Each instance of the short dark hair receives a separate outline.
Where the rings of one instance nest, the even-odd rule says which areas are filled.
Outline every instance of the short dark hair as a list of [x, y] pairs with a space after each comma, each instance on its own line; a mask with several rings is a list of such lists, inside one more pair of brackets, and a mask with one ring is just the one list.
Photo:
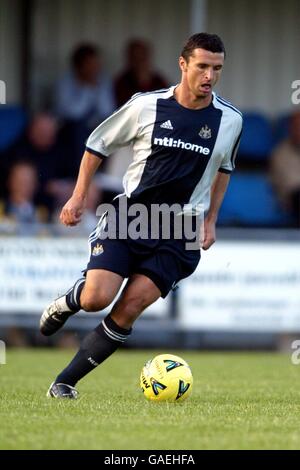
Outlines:
[[223, 42], [219, 36], [215, 34], [203, 33], [198, 33], [193, 35], [189, 38], [184, 46], [181, 55], [187, 62], [193, 51], [197, 48], [201, 48], [214, 53], [224, 53], [224, 58], [226, 54], [225, 49]]
[[73, 68], [77, 69], [81, 67], [81, 66], [88, 57], [94, 56], [98, 56], [100, 52], [98, 47], [92, 44], [86, 43], [88, 44], [81, 44], [75, 48], [73, 52], [71, 57], [71, 61]]

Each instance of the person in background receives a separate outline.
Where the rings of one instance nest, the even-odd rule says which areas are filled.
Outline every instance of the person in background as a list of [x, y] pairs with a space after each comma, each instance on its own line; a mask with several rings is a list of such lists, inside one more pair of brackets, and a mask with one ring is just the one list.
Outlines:
[[296, 227], [300, 227], [300, 110], [298, 109], [291, 115], [289, 125], [289, 134], [287, 138], [279, 144], [272, 154], [270, 162], [270, 177], [279, 199], [285, 209], [291, 213], [294, 219]]
[[132, 39], [127, 46], [126, 53], [127, 63], [125, 69], [117, 78], [115, 82], [115, 92], [118, 106], [122, 105], [132, 97], [136, 92], [145, 92], [165, 88], [168, 86], [167, 81], [157, 72], [153, 70], [152, 59], [152, 53], [151, 46], [144, 39]]
[[0, 203], [0, 222], [9, 222], [15, 226], [15, 231], [20, 235], [30, 235], [38, 233], [40, 229], [39, 225], [48, 221], [48, 210], [44, 207], [35, 205], [35, 197], [37, 193], [38, 185], [37, 170], [34, 164], [29, 161], [21, 160], [12, 165], [8, 176], [7, 187], [8, 194], [7, 198]]
[[37, 199], [40, 203], [47, 206], [50, 213], [58, 205], [68, 198], [73, 184], [74, 173], [73, 170], [72, 156], [67, 146], [61, 140], [59, 123], [55, 117], [45, 112], [40, 112], [33, 116], [24, 135], [13, 147], [7, 154], [5, 161], [5, 174], [8, 174], [13, 163], [24, 159], [30, 161], [36, 168], [39, 187]]
[[68, 148], [73, 156], [73, 169], [75, 173], [81, 158], [84, 148], [85, 142], [92, 129], [97, 126], [111, 114], [116, 107], [112, 82], [103, 69], [103, 57], [98, 47], [93, 44], [86, 43], [84, 44], [79, 44], [74, 50], [71, 56], [71, 70], [59, 81], [54, 98], [54, 112], [63, 124], [62, 138], [64, 146]]
[[83, 121], [87, 121], [90, 128], [101, 123], [104, 119], [110, 115], [115, 108], [115, 99], [114, 99], [112, 82], [103, 70], [103, 59], [99, 49], [94, 44], [80, 44], [73, 52], [71, 58], [71, 71], [66, 74], [58, 84], [56, 99], [56, 110], [58, 117], [66, 120]]

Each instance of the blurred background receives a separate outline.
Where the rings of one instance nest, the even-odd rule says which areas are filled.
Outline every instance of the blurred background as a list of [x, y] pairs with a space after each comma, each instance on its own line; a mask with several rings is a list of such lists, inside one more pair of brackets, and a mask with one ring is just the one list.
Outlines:
[[160, 300], [145, 312], [138, 322], [128, 347], [258, 349], [286, 349], [300, 332], [300, 108], [292, 98], [294, 81], [300, 80], [300, 3], [296, 0], [275, 0], [85, 0], [0, 0], [0, 80], [3, 86], [0, 109], [0, 339], [13, 346], [36, 345], [75, 346], [83, 334], [99, 322], [99, 315], [82, 313], [71, 319], [64, 330], [54, 338], [43, 339], [38, 332], [39, 317], [46, 304], [73, 284], [86, 264], [88, 255], [86, 237], [97, 222], [95, 211], [99, 203], [110, 201], [121, 189], [122, 177], [131, 158], [131, 148], [123, 149], [108, 159], [97, 174], [91, 187], [87, 210], [81, 226], [69, 230], [58, 223], [59, 210], [71, 194], [86, 139], [92, 129], [138, 91], [148, 91], [176, 84], [180, 78], [177, 62], [183, 44], [192, 33], [203, 31], [220, 34], [227, 51], [226, 65], [217, 92], [243, 111], [244, 131], [234, 173], [220, 213], [217, 244], [203, 256], [197, 271], [164, 301]]

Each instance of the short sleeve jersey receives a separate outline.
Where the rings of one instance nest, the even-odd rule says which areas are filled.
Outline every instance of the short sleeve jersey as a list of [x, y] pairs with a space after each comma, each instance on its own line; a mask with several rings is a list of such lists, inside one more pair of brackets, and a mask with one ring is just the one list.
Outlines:
[[93, 154], [102, 157], [107, 157], [119, 148], [132, 144], [133, 148], [133, 158], [123, 178], [124, 193], [133, 202], [180, 204], [187, 207], [186, 212], [198, 213], [199, 204], [202, 210], [207, 211], [210, 204], [210, 194], [212, 183], [218, 171], [231, 174], [235, 167], [235, 161], [242, 130], [242, 114], [231, 104], [213, 92], [211, 104], [205, 108], [196, 110], [183, 107], [176, 100], [174, 94], [175, 85], [170, 88], [153, 92], [136, 94], [123, 106], [97, 127], [89, 137], [86, 146], [87, 150]]

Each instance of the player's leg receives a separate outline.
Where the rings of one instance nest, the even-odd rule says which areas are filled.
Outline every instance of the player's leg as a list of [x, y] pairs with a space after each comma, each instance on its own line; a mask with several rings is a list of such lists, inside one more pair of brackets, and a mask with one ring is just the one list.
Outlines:
[[124, 278], [120, 275], [110, 271], [101, 269], [92, 269], [87, 272], [86, 277], [79, 279], [69, 291], [64, 295], [53, 301], [44, 311], [40, 321], [40, 330], [43, 335], [48, 336], [54, 334], [62, 327], [69, 317], [73, 315], [82, 309], [89, 312], [99, 311], [107, 307], [112, 302], [120, 288]]
[[[74, 388], [77, 382], [96, 367], [117, 350], [120, 345], [126, 341], [132, 331], [131, 327], [135, 320], [142, 312], [145, 308], [154, 302], [161, 296], [161, 292], [152, 280], [145, 276], [140, 274], [135, 274], [130, 278], [122, 292], [120, 297], [112, 309], [111, 313], [100, 323], [96, 329], [87, 335], [82, 342], [79, 350], [71, 362], [57, 378], [50, 388], [49, 395], [58, 398], [64, 395], [70, 398], [76, 398]], [[69, 387], [70, 393], [66, 393], [66, 387]], [[65, 393], [60, 393], [59, 387]]]
[[86, 277], [79, 279], [69, 291], [64, 295], [55, 300], [47, 306], [42, 315], [40, 322], [40, 330], [42, 334], [48, 336], [53, 334], [61, 328], [71, 315], [73, 315], [82, 309], [89, 311], [95, 311], [100, 310], [107, 306], [113, 300], [121, 285], [124, 278], [128, 277], [129, 273], [130, 257], [129, 249], [125, 240], [111, 239], [100, 239], [100, 234], [97, 230], [91, 234], [89, 239], [90, 249], [90, 257], [86, 271]]
[[53, 300], [44, 310], [40, 319], [40, 331], [44, 336], [48, 336], [52, 335], [58, 331], [65, 323], [69, 318], [80, 310], [80, 298], [81, 292], [85, 283], [86, 279], [83, 277], [76, 281], [74, 285], [64, 294]]
[[124, 277], [108, 270], [102, 269], [93, 269], [86, 272], [86, 281], [82, 289], [79, 301], [80, 303], [80, 307], [87, 312], [94, 312], [99, 311], [107, 307], [113, 300], [117, 294], [122, 284]]
[[162, 294], [160, 290], [154, 282], [149, 277], [142, 274], [134, 274], [129, 279], [122, 293], [112, 309], [110, 315], [113, 321], [121, 327], [126, 329], [130, 329], [135, 321], [146, 308], [157, 300]]

